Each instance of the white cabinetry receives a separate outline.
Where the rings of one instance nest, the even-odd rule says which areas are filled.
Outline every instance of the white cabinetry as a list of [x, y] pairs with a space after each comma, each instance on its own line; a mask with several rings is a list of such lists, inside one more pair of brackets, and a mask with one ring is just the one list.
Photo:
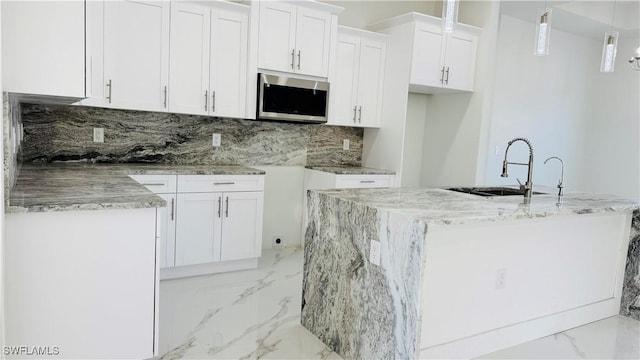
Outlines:
[[153, 111], [166, 111], [168, 103], [169, 27], [170, 10], [168, 1], [104, 1], [104, 99], [108, 107]]
[[478, 39], [481, 29], [469, 25], [458, 23], [454, 31], [450, 33], [443, 33], [442, 28], [442, 19], [431, 16], [417, 13], [410, 13], [398, 16], [373, 25], [372, 29], [390, 34], [393, 42], [398, 53], [410, 60], [409, 92], [425, 93], [429, 94], [436, 93], [458, 91], [473, 91], [476, 62], [477, 46]]
[[166, 207], [157, 209], [156, 233], [156, 238], [160, 245], [160, 268], [162, 268], [174, 266], [175, 243], [176, 207], [176, 175], [130, 175], [130, 177], [151, 191], [157, 194], [165, 200], [167, 205]]
[[263, 219], [264, 189], [264, 175], [131, 175], [132, 178], [167, 200], [167, 208], [158, 211], [158, 236], [161, 246], [161, 256], [162, 278], [171, 278], [255, 267], [257, 264], [254, 260], [261, 256]]
[[337, 27], [337, 14], [343, 9], [335, 6], [311, 2], [296, 2], [298, 3], [264, 1], [260, 3], [258, 67], [264, 69], [302, 74], [320, 77], [327, 77], [331, 50], [332, 33], [334, 37]]
[[2, 79], [3, 91], [10, 92], [82, 98], [85, 94], [85, 1], [2, 1]]
[[331, 83], [329, 114], [328, 124], [335, 125], [344, 125], [356, 127], [379, 127], [382, 108], [382, 100], [385, 65], [386, 43], [386, 35], [380, 34], [344, 27], [339, 27], [336, 57], [330, 79]]
[[234, 4], [216, 3], [216, 8], [173, 2], [171, 6], [171, 25], [170, 36], [171, 40], [170, 61], [169, 110], [173, 112], [205, 115], [235, 117], [245, 118], [248, 41], [248, 7]]

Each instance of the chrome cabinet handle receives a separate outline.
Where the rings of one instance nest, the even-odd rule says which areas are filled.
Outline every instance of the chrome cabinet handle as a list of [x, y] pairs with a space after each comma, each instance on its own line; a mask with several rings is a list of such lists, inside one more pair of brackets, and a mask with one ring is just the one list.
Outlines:
[[141, 183], [141, 185], [146, 186], [163, 186], [166, 184], [162, 183]]
[[291, 68], [294, 69], [295, 55], [295, 49], [292, 49], [291, 56]]
[[359, 113], [358, 118], [358, 122], [361, 123], [362, 111], [362, 106], [360, 106], [358, 110]]
[[221, 197], [218, 197], [218, 216], [220, 219], [221, 215]]
[[444, 75], [445, 67], [443, 66], [441, 70], [441, 76], [440, 80], [441, 84], [443, 83], [444, 79]]
[[375, 180], [360, 180], [360, 183], [375, 183]]
[[236, 183], [234, 182], [214, 182], [214, 185], [233, 185]]
[[212, 102], [211, 107], [212, 112], [215, 112], [216, 104], [216, 95], [215, 91], [212, 91]]
[[301, 52], [299, 49], [298, 54], [298, 60], [297, 69], [300, 70], [301, 58]]
[[353, 122], [356, 123], [356, 116], [357, 106], [354, 106], [353, 111]]
[[112, 100], [112, 81], [110, 78], [108, 82], [106, 85], [108, 88], [108, 96], [106, 97], [108, 101], [109, 104], [111, 104]]
[[205, 100], [204, 106], [204, 110], [207, 111], [208, 109], [208, 90], [205, 90], [204, 98]]
[[175, 200], [173, 197], [171, 200], [171, 212], [170, 217], [172, 222], [174, 219], [174, 214], [175, 204]]
[[448, 85], [449, 75], [449, 68], [448, 66], [446, 72], [445, 85]]
[[163, 100], [163, 104], [164, 108], [167, 108], [167, 86], [164, 86], [163, 95], [164, 99]]
[[225, 204], [225, 217], [227, 217], [228, 219], [229, 213], [229, 199], [230, 198], [226, 197]]

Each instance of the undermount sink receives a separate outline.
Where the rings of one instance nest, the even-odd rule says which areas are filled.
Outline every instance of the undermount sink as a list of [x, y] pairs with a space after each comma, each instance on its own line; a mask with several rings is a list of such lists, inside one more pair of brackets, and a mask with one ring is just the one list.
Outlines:
[[[457, 187], [453, 188], [448, 188], [447, 190], [465, 193], [475, 195], [487, 197], [500, 196], [524, 195], [524, 190], [508, 187]], [[535, 192], [535, 191], [531, 193], [535, 195], [542, 194], [546, 194], [541, 192]]]

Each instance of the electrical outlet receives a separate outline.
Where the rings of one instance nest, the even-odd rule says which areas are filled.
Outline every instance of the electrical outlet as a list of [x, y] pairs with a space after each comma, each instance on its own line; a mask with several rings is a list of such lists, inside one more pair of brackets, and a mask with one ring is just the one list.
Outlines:
[[217, 147], [221, 146], [221, 134], [217, 133], [213, 133], [212, 136], [212, 143], [213, 147]]
[[506, 285], [506, 278], [507, 270], [506, 268], [502, 268], [497, 270], [496, 275], [495, 288], [496, 290], [500, 290], [505, 289]]
[[97, 143], [103, 143], [104, 141], [104, 128], [93, 128], [93, 141]]
[[278, 248], [283, 247], [284, 243], [284, 239], [283, 236], [277, 235], [272, 238], [272, 247], [274, 248]]
[[379, 266], [380, 264], [381, 249], [381, 245], [379, 241], [374, 240], [370, 240], [370, 257], [369, 261], [373, 264]]
[[350, 146], [350, 140], [348, 139], [343, 139], [343, 150], [349, 150]]

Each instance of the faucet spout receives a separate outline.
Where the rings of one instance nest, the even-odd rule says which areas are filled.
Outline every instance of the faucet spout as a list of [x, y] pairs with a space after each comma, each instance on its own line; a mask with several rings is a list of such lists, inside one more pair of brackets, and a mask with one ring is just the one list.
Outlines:
[[[521, 165], [529, 167], [528, 168], [527, 182], [523, 185], [521, 183], [520, 187], [524, 192], [524, 196], [526, 200], [530, 200], [532, 193], [532, 189], [533, 185], [532, 182], [533, 160], [533, 147], [528, 139], [520, 137], [509, 141], [507, 147], [505, 151], [505, 157], [503, 163], [503, 169], [501, 177], [508, 177], [507, 169], [509, 165]], [[529, 159], [528, 163], [508, 162], [508, 151], [512, 144], [519, 141], [526, 143], [529, 148]]]
[[545, 160], [544, 164], [546, 164], [549, 160], [554, 159], [558, 160], [561, 164], [561, 176], [560, 178], [557, 186], [559, 190], [558, 195], [558, 196], [562, 196], [563, 194], [564, 170], [564, 164], [563, 160], [559, 157], [553, 156], [554, 157], [550, 157]]

